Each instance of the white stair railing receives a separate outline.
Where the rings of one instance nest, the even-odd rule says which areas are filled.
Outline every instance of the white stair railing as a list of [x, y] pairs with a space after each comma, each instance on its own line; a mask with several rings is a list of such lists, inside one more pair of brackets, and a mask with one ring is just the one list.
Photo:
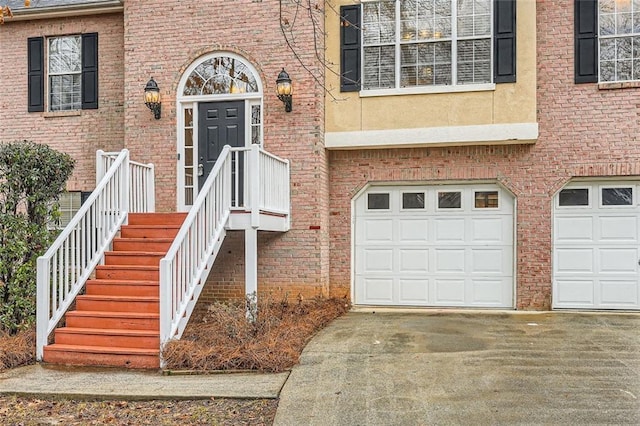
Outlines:
[[180, 338], [188, 321], [226, 233], [225, 228], [232, 208], [244, 211], [250, 210], [252, 226], [259, 228], [259, 215], [261, 211], [289, 216], [290, 209], [289, 192], [289, 162], [266, 152], [257, 145], [247, 148], [232, 148], [225, 146], [193, 205], [176, 238], [166, 255], [160, 262], [160, 338], [161, 348], [171, 339]]
[[289, 162], [263, 150], [260, 150], [259, 157], [259, 209], [270, 212], [289, 215], [290, 209], [290, 179]]
[[194, 203], [175, 239], [164, 258], [160, 262], [160, 337], [161, 347], [172, 338], [179, 338], [182, 334], [201, 291], [205, 280], [226, 233], [225, 226], [230, 213], [232, 184], [232, 158], [230, 146], [226, 145], [223, 149]]
[[37, 259], [37, 296], [36, 355], [38, 360], [42, 360], [44, 347], [48, 342], [48, 338], [83, 287], [95, 267], [102, 261], [104, 253], [110, 246], [111, 242], [122, 224], [126, 222], [128, 213], [154, 211], [154, 185], [153, 166], [130, 162], [129, 153], [126, 149], [118, 153], [106, 153], [99, 151], [97, 157], [97, 173], [101, 178], [96, 188], [45, 254]]

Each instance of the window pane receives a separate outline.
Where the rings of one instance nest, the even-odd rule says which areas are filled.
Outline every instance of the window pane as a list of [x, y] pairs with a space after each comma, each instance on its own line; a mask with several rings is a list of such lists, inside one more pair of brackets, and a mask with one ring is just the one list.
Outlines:
[[378, 47], [368, 47], [364, 49], [364, 89], [391, 88], [395, 86], [395, 51], [393, 46], [382, 46]]
[[67, 75], [56, 75], [50, 76], [49, 82], [50, 98], [49, 108], [51, 111], [70, 110], [81, 109], [81, 74], [69, 74]]
[[258, 91], [257, 81], [247, 64], [240, 60], [235, 58], [224, 56], [218, 56], [206, 60], [199, 64], [189, 76], [185, 85], [183, 95], [223, 94], [234, 93], [253, 93]]
[[438, 208], [444, 209], [453, 208], [461, 208], [461, 192], [438, 192]]
[[599, 0], [598, 22], [600, 51], [600, 73], [599, 80], [604, 82], [611, 81], [627, 81], [640, 79], [640, 72], [637, 68], [637, 59], [640, 59], [640, 50], [633, 34], [640, 32], [640, 0]]
[[394, 1], [384, 1], [378, 2], [364, 3], [363, 30], [364, 45], [370, 44], [393, 43], [395, 40], [395, 6]]
[[589, 190], [585, 188], [581, 189], [564, 189], [560, 191], [559, 198], [559, 206], [589, 206]]
[[629, 187], [622, 188], [602, 188], [602, 206], [619, 205], [632, 205], [633, 199], [633, 188]]
[[486, 83], [491, 81], [490, 71], [491, 69], [491, 48], [489, 39], [483, 39], [479, 40], [474, 40], [460, 41], [458, 44], [458, 73], [457, 77], [460, 84], [477, 83]]
[[425, 205], [425, 196], [424, 192], [418, 192], [414, 193], [402, 193], [402, 209], [424, 209]]
[[378, 210], [376, 209], [385, 210], [389, 209], [389, 193], [369, 193], [368, 196], [367, 205], [368, 209], [373, 210]]
[[475, 192], [475, 208], [499, 208], [498, 201], [498, 191], [484, 191], [482, 192]]
[[49, 73], [54, 73], [58, 74], [63, 73], [73, 73], [81, 71], [81, 36], [72, 36], [68, 37], [49, 38]]
[[188, 127], [193, 127], [193, 111], [191, 108], [187, 108], [186, 110], [185, 108], [184, 114], [185, 126]]

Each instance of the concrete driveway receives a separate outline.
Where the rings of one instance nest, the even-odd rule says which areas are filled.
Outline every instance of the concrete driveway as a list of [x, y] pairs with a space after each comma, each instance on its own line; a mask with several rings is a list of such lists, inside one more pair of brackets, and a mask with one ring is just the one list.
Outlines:
[[416, 311], [407, 313], [389, 312], [352, 312], [337, 320], [317, 335], [305, 349], [299, 366], [295, 367], [283, 389], [275, 425], [398, 425], [477, 424], [640, 424], [640, 314], [533, 313]]

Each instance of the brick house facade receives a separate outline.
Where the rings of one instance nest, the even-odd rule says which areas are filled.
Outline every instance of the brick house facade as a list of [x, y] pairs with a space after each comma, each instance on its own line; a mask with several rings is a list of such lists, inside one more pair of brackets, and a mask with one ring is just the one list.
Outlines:
[[[577, 253], [606, 256], [607, 245], [567, 245], [559, 240], [561, 221], [554, 225], [558, 194], [568, 183], [584, 180], [584, 187], [629, 186], [636, 192], [640, 178], [640, 151], [634, 147], [638, 132], [637, 82], [574, 83], [575, 1], [538, 2], [517, 0], [514, 18], [517, 50], [514, 81], [488, 83], [473, 90], [407, 91], [368, 94], [366, 90], [340, 92], [341, 40], [345, 20], [339, 17], [339, 7], [360, 4], [346, 0], [319, 2], [316, 11], [296, 15], [296, 2], [282, 2], [284, 20], [280, 21], [280, 2], [245, 0], [233, 2], [165, 1], [159, 11], [156, 1], [104, 1], [105, 13], [93, 10], [80, 17], [45, 16], [31, 20], [26, 13], [0, 27], [0, 54], [18, 59], [5, 62], [1, 77], [16, 82], [6, 86], [0, 109], [0, 140], [32, 139], [69, 153], [79, 161], [68, 190], [90, 190], [94, 183], [94, 150], [130, 149], [135, 160], [157, 165], [157, 210], [170, 212], [177, 208], [176, 191], [180, 104], [178, 91], [185, 72], [201, 58], [218, 51], [239, 56], [256, 69], [263, 86], [263, 147], [291, 162], [292, 227], [285, 234], [259, 233], [259, 284], [261, 291], [310, 296], [320, 295], [346, 296], [358, 303], [357, 270], [368, 246], [357, 230], [368, 211], [359, 216], [357, 204], [372, 190], [436, 194], [443, 188], [491, 185], [512, 199], [513, 235], [507, 240], [503, 265], [509, 293], [500, 307], [543, 310], [568, 306], [553, 304], [555, 268]], [[27, 113], [27, 37], [90, 33], [99, 34], [100, 89], [98, 110]], [[244, 244], [241, 234], [229, 233], [202, 296], [204, 302], [243, 295]], [[628, 278], [598, 278], [601, 271], [579, 264], [568, 291], [588, 282], [625, 282], [637, 299], [619, 308], [640, 309], [637, 278], [634, 291]], [[295, 86], [293, 111], [287, 114], [274, 93], [274, 80], [283, 66], [291, 76]], [[162, 94], [162, 118], [155, 121], [141, 100], [144, 83], [153, 75]], [[432, 268], [438, 261], [436, 240], [429, 240], [421, 247], [397, 245], [398, 257], [407, 247], [430, 256], [423, 268]], [[391, 298], [381, 305], [476, 306], [472, 303], [394, 303]], [[425, 206], [425, 221], [439, 221], [443, 211]], [[282, 25], [295, 34], [292, 51], [284, 40]], [[324, 72], [322, 50], [320, 34], [325, 34], [328, 71]], [[473, 249], [452, 245], [453, 249], [475, 256]], [[382, 279], [363, 271], [363, 282]], [[430, 281], [447, 280], [429, 269]], [[611, 248], [627, 256], [630, 247]], [[402, 221], [402, 210], [388, 220]], [[607, 263], [605, 257], [598, 257], [594, 264]], [[599, 211], [589, 218], [607, 218]], [[630, 274], [637, 274], [637, 258]], [[406, 282], [417, 282], [409, 272]], [[605, 304], [591, 308], [613, 308]], [[492, 274], [480, 278], [489, 282]], [[581, 307], [589, 310], [588, 300]]]

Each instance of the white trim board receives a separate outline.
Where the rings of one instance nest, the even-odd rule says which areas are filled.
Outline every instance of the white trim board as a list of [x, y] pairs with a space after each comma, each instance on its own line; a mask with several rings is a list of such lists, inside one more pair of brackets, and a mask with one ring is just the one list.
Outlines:
[[538, 123], [513, 123], [511, 124], [499, 124], [464, 126], [453, 126], [403, 129], [338, 132], [326, 132], [325, 137], [325, 148], [330, 149], [388, 148], [424, 147], [435, 146], [470, 145], [519, 144], [530, 144], [535, 143], [538, 137]]

